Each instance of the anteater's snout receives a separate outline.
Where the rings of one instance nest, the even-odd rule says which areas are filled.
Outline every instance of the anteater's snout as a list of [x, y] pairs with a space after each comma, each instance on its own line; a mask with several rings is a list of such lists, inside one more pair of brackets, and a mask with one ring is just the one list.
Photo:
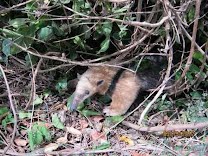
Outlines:
[[79, 94], [75, 92], [74, 95], [74, 97], [70, 106], [70, 111], [75, 111], [80, 103], [81, 103], [85, 100], [86, 96], [86, 94], [85, 93]]
[[81, 100], [80, 100], [76, 97], [74, 97], [70, 106], [70, 111], [74, 111], [78, 108], [77, 107]]

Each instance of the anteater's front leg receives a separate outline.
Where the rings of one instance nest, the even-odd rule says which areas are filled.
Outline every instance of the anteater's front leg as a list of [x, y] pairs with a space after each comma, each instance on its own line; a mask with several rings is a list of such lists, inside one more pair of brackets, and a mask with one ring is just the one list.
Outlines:
[[121, 115], [125, 114], [136, 98], [140, 87], [138, 80], [136, 77], [129, 77], [129, 74], [127, 78], [122, 78], [118, 81], [115, 89], [112, 95], [112, 101], [109, 107], [105, 107], [103, 111], [107, 116], [112, 116]]

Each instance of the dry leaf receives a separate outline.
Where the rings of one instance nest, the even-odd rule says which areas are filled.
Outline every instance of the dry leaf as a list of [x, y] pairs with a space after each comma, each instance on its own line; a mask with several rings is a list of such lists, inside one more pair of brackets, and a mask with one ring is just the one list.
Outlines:
[[25, 153], [25, 147], [17, 146], [18, 152], [23, 153]]
[[90, 134], [93, 141], [98, 140], [101, 142], [106, 142], [107, 140], [107, 139], [106, 135], [95, 130], [90, 133], [92, 134]]
[[44, 152], [48, 153], [46, 152], [52, 152], [52, 151], [57, 149], [59, 146], [59, 145], [55, 143], [51, 143], [47, 145], [44, 147]]
[[119, 139], [119, 140], [124, 142], [131, 146], [135, 145], [134, 144], [133, 139], [132, 141], [129, 137], [122, 135], [124, 136], [120, 136]]
[[84, 129], [88, 127], [89, 125], [87, 121], [85, 120], [80, 120], [81, 129], [83, 130]]
[[27, 140], [22, 139], [18, 138], [14, 140], [15, 144], [19, 146], [23, 146], [23, 147], [27, 145], [28, 141], [27, 143]]
[[72, 127], [66, 127], [68, 133], [69, 133], [77, 135], [82, 135], [81, 131], [78, 130]]
[[67, 135], [67, 134], [63, 137], [58, 138], [56, 142], [62, 144], [66, 144], [68, 142]]
[[20, 130], [21, 135], [24, 136], [27, 134], [27, 130], [21, 129], [23, 130]]
[[131, 156], [149, 156], [149, 154], [144, 152], [131, 151], [130, 154], [131, 152]]
[[91, 119], [95, 122], [99, 122], [104, 119], [104, 117], [100, 115], [95, 115], [97, 116], [93, 116]]

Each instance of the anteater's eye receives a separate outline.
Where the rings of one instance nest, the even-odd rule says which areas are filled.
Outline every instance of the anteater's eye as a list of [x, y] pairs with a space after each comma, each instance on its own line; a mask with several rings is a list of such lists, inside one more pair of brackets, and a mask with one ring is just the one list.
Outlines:
[[104, 81], [105, 80], [101, 80], [97, 82], [97, 86], [101, 85]]
[[90, 94], [89, 90], [85, 90], [85, 95], [86, 95]]

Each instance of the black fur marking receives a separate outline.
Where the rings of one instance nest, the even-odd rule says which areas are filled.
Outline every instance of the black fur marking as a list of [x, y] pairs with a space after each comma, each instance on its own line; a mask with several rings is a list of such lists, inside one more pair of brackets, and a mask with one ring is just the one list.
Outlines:
[[115, 89], [116, 85], [116, 84], [121, 76], [124, 70], [124, 68], [123, 70], [122, 68], [117, 71], [117, 72], [114, 76], [109, 87], [107, 91], [107, 95], [108, 94], [111, 96], [113, 93]]

